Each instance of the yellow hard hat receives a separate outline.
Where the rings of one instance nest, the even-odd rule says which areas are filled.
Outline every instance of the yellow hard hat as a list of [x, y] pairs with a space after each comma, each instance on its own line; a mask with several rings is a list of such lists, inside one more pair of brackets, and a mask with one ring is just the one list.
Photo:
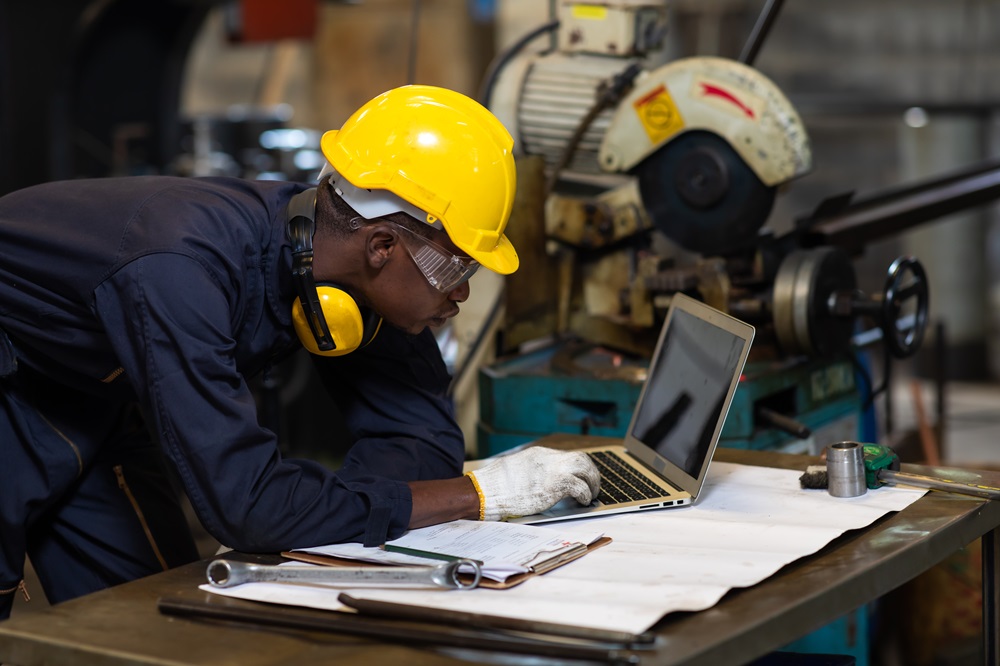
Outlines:
[[[332, 169], [354, 187], [338, 187], [338, 192], [360, 214], [368, 218], [362, 202], [352, 202], [351, 191], [369, 195], [391, 193], [408, 205], [388, 206], [408, 213], [418, 208], [422, 221], [445, 230], [455, 245], [487, 268], [501, 274], [512, 274], [520, 264], [515, 249], [503, 233], [511, 213], [516, 187], [512, 137], [498, 119], [482, 105], [461, 93], [433, 86], [411, 85], [389, 90], [362, 106], [338, 129], [324, 133], [320, 146]], [[385, 196], [380, 196], [379, 216], [386, 214]]]

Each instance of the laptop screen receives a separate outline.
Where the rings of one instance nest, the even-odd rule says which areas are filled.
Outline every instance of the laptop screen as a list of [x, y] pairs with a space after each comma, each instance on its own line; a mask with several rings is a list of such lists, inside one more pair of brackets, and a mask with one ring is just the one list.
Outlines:
[[693, 480], [701, 477], [713, 452], [747, 356], [754, 328], [693, 299], [678, 294], [669, 313], [652, 359], [645, 385], [630, 427], [630, 441], [643, 444]]

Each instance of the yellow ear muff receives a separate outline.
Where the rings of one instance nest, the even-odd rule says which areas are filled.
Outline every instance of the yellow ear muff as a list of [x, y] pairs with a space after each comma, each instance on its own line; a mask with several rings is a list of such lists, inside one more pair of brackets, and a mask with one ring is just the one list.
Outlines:
[[298, 296], [292, 304], [293, 327], [302, 344], [309, 352], [324, 356], [338, 356], [346, 354], [371, 341], [380, 327], [381, 319], [371, 311], [365, 316], [351, 296], [341, 288], [329, 283], [316, 284], [312, 274], [313, 254], [312, 238], [315, 230], [316, 187], [295, 194], [289, 202], [286, 213], [288, 218], [286, 232], [292, 247], [292, 271]]
[[340, 288], [326, 284], [319, 284], [316, 288], [322, 316], [325, 320], [336, 348], [328, 350], [320, 350], [300, 299], [296, 298], [292, 307], [292, 314], [294, 329], [304, 347], [311, 353], [323, 356], [340, 356], [353, 351], [371, 341], [380, 327], [381, 319], [375, 316], [365, 317], [352, 297]]

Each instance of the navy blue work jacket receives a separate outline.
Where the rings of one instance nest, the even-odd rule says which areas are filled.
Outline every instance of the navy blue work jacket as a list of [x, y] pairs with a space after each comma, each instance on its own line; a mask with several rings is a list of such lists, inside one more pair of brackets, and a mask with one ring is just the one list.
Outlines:
[[383, 542], [404, 532], [411, 514], [411, 496], [405, 481], [458, 476], [464, 455], [464, 443], [445, 392], [449, 378], [431, 333], [411, 337], [384, 325], [370, 346], [339, 358], [316, 358], [325, 384], [333, 388], [355, 440], [343, 467], [334, 474], [312, 461], [281, 459], [275, 434], [259, 426], [248, 378], [300, 347], [289, 320], [293, 291], [289, 245], [284, 234], [286, 202], [307, 185], [221, 178], [139, 177], [49, 182], [0, 197], [0, 331], [6, 331], [21, 362], [57, 381], [116, 400], [138, 400], [151, 432], [173, 462], [202, 525], [223, 544], [244, 551], [273, 551], [339, 541]]

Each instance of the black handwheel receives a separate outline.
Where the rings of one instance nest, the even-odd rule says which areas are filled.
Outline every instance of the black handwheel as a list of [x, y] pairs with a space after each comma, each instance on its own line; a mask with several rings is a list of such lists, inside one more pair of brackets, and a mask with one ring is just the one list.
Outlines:
[[[898, 358], [906, 358], [913, 355], [921, 346], [926, 328], [928, 317], [929, 295], [926, 274], [922, 265], [917, 259], [911, 256], [904, 256], [897, 259], [889, 266], [882, 305], [882, 326], [885, 343], [891, 354]], [[908, 302], [915, 299], [912, 315], [903, 316], [902, 313]]]

